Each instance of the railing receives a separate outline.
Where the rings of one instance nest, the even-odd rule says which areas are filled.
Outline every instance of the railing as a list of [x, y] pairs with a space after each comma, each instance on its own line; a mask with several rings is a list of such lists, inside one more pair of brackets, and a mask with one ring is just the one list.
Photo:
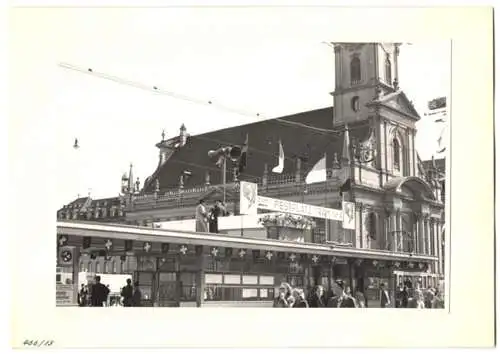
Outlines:
[[[256, 178], [248, 180], [248, 182], [256, 183], [261, 191], [260, 195], [299, 195], [324, 193], [327, 190], [336, 190], [341, 182], [340, 179], [331, 179], [326, 182], [315, 183], [307, 185], [303, 179], [297, 181], [296, 175], [285, 175], [281, 176], [270, 176], [266, 178]], [[152, 204], [162, 204], [166, 206], [180, 206], [184, 205], [189, 206], [196, 202], [199, 196], [211, 189], [216, 188], [224, 189], [224, 185], [220, 184], [216, 185], [206, 185], [183, 189], [179, 188], [174, 188], [161, 191], [157, 193], [153, 193], [134, 196], [132, 202], [133, 208], [141, 209]], [[234, 182], [226, 183], [226, 190], [237, 189], [238, 184]]]

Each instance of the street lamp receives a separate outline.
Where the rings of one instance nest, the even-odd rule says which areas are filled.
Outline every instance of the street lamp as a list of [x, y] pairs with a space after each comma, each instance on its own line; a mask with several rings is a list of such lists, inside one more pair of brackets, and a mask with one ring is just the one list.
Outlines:
[[234, 146], [225, 146], [220, 148], [216, 150], [212, 150], [208, 151], [209, 158], [216, 160], [216, 166], [222, 170], [223, 197], [223, 202], [226, 203], [226, 185], [227, 163], [227, 159], [229, 159], [233, 162], [237, 162], [240, 158], [242, 153], [242, 148], [238, 146]]

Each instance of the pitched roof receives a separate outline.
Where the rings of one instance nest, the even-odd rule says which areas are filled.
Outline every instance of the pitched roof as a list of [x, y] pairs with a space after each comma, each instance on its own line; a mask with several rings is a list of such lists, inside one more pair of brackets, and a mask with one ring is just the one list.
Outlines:
[[[185, 188], [204, 185], [205, 181], [205, 173], [209, 170], [211, 184], [222, 184], [222, 171], [215, 166], [215, 162], [208, 157], [208, 151], [229, 145], [242, 145], [248, 133], [249, 143], [246, 169], [240, 176], [240, 180], [254, 180], [263, 176], [264, 166], [267, 162], [269, 176], [275, 175], [270, 171], [278, 163], [278, 143], [281, 138], [285, 157], [284, 169], [282, 175], [295, 175], [296, 161], [297, 156], [303, 158], [302, 169], [304, 175], [327, 153], [327, 167], [331, 166], [334, 152], [338, 153], [340, 160], [343, 138], [343, 133], [333, 133], [323, 132], [300, 126], [302, 124], [323, 129], [333, 129], [333, 107], [328, 107], [282, 117], [229, 128], [189, 137], [185, 146], [178, 149], [169, 157], [168, 161], [159, 167], [145, 185], [143, 192], [150, 193], [154, 191], [155, 185], [154, 180], [158, 177], [161, 190], [179, 188], [179, 178], [183, 171], [189, 170], [191, 175], [184, 183]], [[365, 121], [349, 125], [351, 141], [356, 140], [361, 141], [368, 137], [370, 129], [369, 124]], [[232, 180], [232, 163], [228, 163], [227, 181]], [[283, 121], [301, 124], [289, 124]]]

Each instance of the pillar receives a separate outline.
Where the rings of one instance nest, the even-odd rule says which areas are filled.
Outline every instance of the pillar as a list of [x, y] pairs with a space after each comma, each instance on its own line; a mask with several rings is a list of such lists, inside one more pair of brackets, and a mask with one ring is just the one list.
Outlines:
[[431, 234], [430, 230], [431, 226], [430, 223], [430, 219], [428, 215], [426, 218], [426, 237], [427, 249], [427, 253], [429, 256], [432, 252], [431, 251], [432, 244], [431, 246]]
[[396, 233], [397, 241], [398, 252], [403, 252], [404, 248], [404, 243], [403, 241], [404, 239], [402, 218], [402, 214], [400, 210], [398, 210], [396, 216], [397, 214], [397, 219], [398, 229], [397, 227], [398, 232]]
[[441, 229], [441, 225], [440, 221], [437, 221], [436, 226], [437, 249], [438, 261], [437, 273], [440, 275], [444, 274], [443, 273], [442, 264], [442, 250], [441, 243], [442, 245]]
[[391, 235], [391, 240], [392, 244], [391, 251], [396, 252], [397, 252], [397, 241], [398, 237], [397, 220], [398, 211], [396, 210], [394, 210], [391, 214], [391, 222], [392, 226]]
[[205, 285], [205, 280], [204, 261], [205, 257], [206, 256], [202, 255], [198, 258], [198, 270], [196, 278], [196, 306], [201, 308], [204, 301]]
[[421, 254], [425, 254], [425, 234], [424, 219], [423, 215], [419, 215], [418, 224], [418, 235], [419, 241], [418, 239], [419, 249], [419, 253]]

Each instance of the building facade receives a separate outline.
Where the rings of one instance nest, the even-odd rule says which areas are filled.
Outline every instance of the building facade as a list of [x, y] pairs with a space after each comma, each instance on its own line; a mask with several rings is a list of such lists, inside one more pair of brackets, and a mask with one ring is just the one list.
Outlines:
[[[77, 222], [122, 224], [121, 231], [154, 229], [161, 222], [192, 219], [198, 200], [205, 199], [209, 204], [223, 198], [231, 215], [239, 215], [239, 181], [249, 181], [258, 184], [259, 195], [331, 208], [341, 209], [343, 200], [355, 203], [356, 230], [345, 230], [339, 221], [316, 220], [312, 241], [316, 248], [311, 250], [307, 244], [289, 245], [280, 243], [266, 244], [242, 225], [240, 236], [221, 231], [231, 238], [207, 234], [195, 242], [182, 235], [149, 244], [146, 239], [115, 240], [112, 253], [106, 246], [106, 237], [91, 237], [89, 233], [67, 234], [70, 243], [90, 251], [82, 253], [80, 268], [91, 272], [129, 272], [138, 278], [148, 299], [161, 306], [178, 306], [183, 303], [210, 304], [261, 303], [267, 306], [274, 296], [274, 289], [282, 280], [306, 289], [318, 284], [330, 287], [335, 278], [341, 278], [353, 288], [362, 288], [373, 305], [378, 301], [378, 286], [384, 282], [391, 290], [407, 278], [426, 286], [438, 287], [444, 279], [444, 168], [444, 161], [421, 161], [415, 148], [416, 126], [420, 116], [398, 85], [398, 57], [400, 46], [396, 43], [336, 43], [335, 48], [335, 90], [332, 94], [334, 106], [193, 136], [189, 135], [183, 124], [178, 136], [158, 142], [159, 160], [157, 168], [143, 183], [134, 180], [132, 166], [128, 175], [122, 177], [122, 193], [117, 197], [104, 200], [78, 199], [58, 211], [58, 219], [61, 223], [60, 235], [73, 229], [64, 226]], [[242, 172], [229, 158], [225, 169], [218, 168], [207, 152], [225, 146], [240, 146], [248, 141], [247, 164]], [[306, 184], [306, 176], [326, 156], [327, 181]], [[270, 171], [277, 163], [279, 140], [285, 153], [283, 173], [275, 174]], [[91, 245], [83, 245], [84, 237], [91, 238]], [[241, 247], [243, 239], [249, 247]], [[349, 188], [339, 191], [347, 183]]]

